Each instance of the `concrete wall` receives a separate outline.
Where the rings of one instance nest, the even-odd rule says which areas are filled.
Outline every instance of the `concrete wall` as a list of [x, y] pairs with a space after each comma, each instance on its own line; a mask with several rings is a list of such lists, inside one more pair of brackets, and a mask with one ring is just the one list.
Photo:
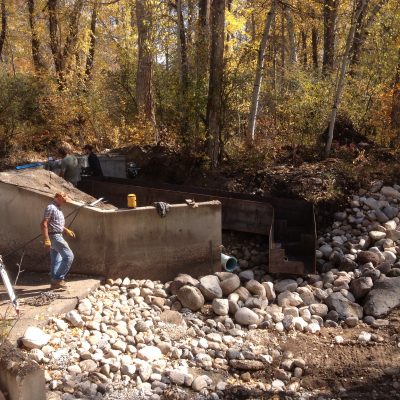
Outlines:
[[[113, 277], [128, 276], [132, 278], [169, 280], [174, 278], [179, 272], [189, 272], [194, 275], [206, 274], [220, 269], [221, 221], [221, 206], [219, 202], [213, 201], [201, 203], [194, 209], [182, 204], [171, 205], [171, 209], [165, 218], [161, 218], [153, 207], [143, 207], [132, 210], [102, 210], [94, 208], [81, 208], [72, 226], [77, 235], [76, 240], [66, 238], [76, 256], [71, 272], [75, 273]], [[47, 196], [8, 184], [0, 182], [0, 252], [3, 256], [22, 245], [40, 233], [40, 224], [45, 206], [52, 200]], [[23, 269], [38, 271], [49, 271], [49, 255], [43, 248], [41, 237], [12, 255], [3, 257], [8, 269], [12, 270], [24, 251]], [[63, 209], [65, 216], [79, 207], [79, 203], [67, 203]], [[67, 219], [67, 225], [73, 219], [73, 215]]]

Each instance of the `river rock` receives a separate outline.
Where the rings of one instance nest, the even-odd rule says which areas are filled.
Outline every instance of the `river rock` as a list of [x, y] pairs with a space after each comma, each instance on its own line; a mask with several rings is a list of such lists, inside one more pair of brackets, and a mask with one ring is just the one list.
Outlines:
[[84, 322], [82, 319], [82, 318], [79, 313], [75, 310], [71, 310], [65, 314], [65, 319], [70, 322], [73, 326], [78, 327], [82, 327], [84, 326]]
[[360, 278], [352, 280], [351, 284], [350, 289], [356, 299], [359, 299], [363, 297], [369, 293], [373, 286], [373, 282], [371, 277], [360, 277]]
[[285, 291], [295, 292], [298, 286], [298, 285], [296, 281], [292, 279], [285, 279], [275, 283], [274, 288], [277, 293], [281, 293]]
[[385, 315], [394, 308], [398, 307], [400, 304], [400, 277], [389, 278], [381, 277], [379, 280], [375, 281], [374, 287], [368, 294], [365, 301], [364, 307], [364, 311], [366, 315], [371, 315], [375, 317], [380, 317]]
[[[186, 307], [193, 311], [196, 311], [203, 307], [205, 301], [202, 292], [198, 288], [191, 286], [186, 285], [180, 288], [177, 292], [177, 297], [184, 307]], [[218, 279], [217, 277], [214, 278]]]
[[187, 274], [180, 274], [171, 282], [170, 287], [170, 289], [172, 294], [176, 295], [178, 290], [183, 286], [187, 285], [196, 286], [199, 284], [199, 281], [196, 279]]
[[250, 309], [246, 307], [241, 307], [235, 314], [235, 320], [241, 325], [249, 325], [258, 324], [259, 322], [259, 318], [257, 314], [253, 311]]
[[229, 303], [228, 299], [219, 299], [215, 298], [212, 303], [212, 307], [215, 314], [222, 316], [228, 315], [229, 311]]
[[381, 194], [383, 194], [385, 196], [390, 197], [396, 199], [400, 199], [400, 192], [396, 190], [392, 187], [388, 186], [385, 186], [381, 188]]
[[345, 297], [341, 292], [335, 292], [327, 297], [326, 302], [330, 310], [333, 310], [337, 312], [340, 318], [344, 319], [355, 316], [362, 320], [363, 313], [363, 309], [358, 303], [353, 303]]
[[251, 294], [265, 298], [266, 296], [266, 292], [264, 286], [256, 280], [252, 279], [247, 282], [246, 283], [245, 287], [248, 289]]
[[39, 327], [29, 326], [26, 330], [21, 340], [24, 346], [29, 349], [35, 349], [35, 348], [39, 349], [46, 345], [49, 341], [51, 337], [51, 336], [42, 331]]
[[231, 276], [227, 278], [222, 280], [219, 284], [221, 288], [222, 292], [224, 296], [227, 296], [232, 293], [238, 288], [240, 287], [240, 278], [235, 274], [231, 274]]
[[211, 301], [215, 298], [221, 298], [222, 296], [222, 289], [221, 289], [218, 277], [214, 275], [208, 275], [201, 278], [200, 277], [200, 281], [199, 288], [203, 295], [205, 299]]

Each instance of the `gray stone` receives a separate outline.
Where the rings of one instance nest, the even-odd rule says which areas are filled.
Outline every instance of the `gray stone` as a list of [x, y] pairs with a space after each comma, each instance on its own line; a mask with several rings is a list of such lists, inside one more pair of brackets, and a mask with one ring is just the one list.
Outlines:
[[213, 275], [208, 275], [201, 278], [200, 277], [200, 281], [199, 288], [203, 295], [205, 299], [211, 301], [215, 298], [221, 298], [222, 296], [222, 290], [219, 282], [220, 282], [217, 276]]
[[281, 293], [285, 291], [295, 292], [298, 286], [298, 285], [296, 281], [292, 279], [285, 279], [275, 283], [274, 288], [277, 293]]
[[[191, 286], [186, 285], [180, 288], [177, 292], [177, 297], [184, 307], [188, 308], [193, 311], [197, 311], [203, 306], [205, 301], [202, 292], [198, 288]], [[217, 277], [214, 278], [218, 279]]]
[[373, 286], [373, 282], [371, 277], [360, 277], [360, 278], [352, 280], [350, 288], [353, 295], [354, 295], [355, 299], [359, 299], [367, 295], [372, 288]]
[[200, 375], [195, 378], [191, 386], [194, 391], [199, 392], [203, 389], [207, 388], [207, 387], [209, 383], [209, 377], [205, 375]]
[[241, 325], [245, 325], [258, 324], [259, 322], [259, 318], [257, 314], [253, 311], [248, 308], [244, 307], [241, 307], [235, 314], [235, 320]]
[[400, 277], [390, 278], [385, 278], [383, 277], [376, 281], [375, 282], [374, 287], [369, 293], [366, 298], [364, 306], [364, 311], [366, 315], [371, 315], [377, 318], [385, 315], [394, 308], [400, 306]]
[[385, 186], [381, 188], [381, 193], [385, 196], [390, 197], [396, 199], [400, 199], [400, 192], [391, 187], [387, 186]]
[[300, 296], [297, 292], [292, 292], [287, 291], [280, 293], [278, 296], [278, 305], [281, 306], [297, 306], [302, 305], [303, 301]]
[[328, 307], [326, 304], [320, 303], [316, 303], [318, 304], [311, 304], [309, 307], [310, 311], [312, 315], [317, 315], [321, 317], [325, 317], [327, 315], [328, 311]]
[[337, 312], [340, 318], [345, 319], [349, 317], [356, 317], [361, 319], [363, 315], [363, 308], [359, 304], [350, 302], [345, 296], [339, 292], [334, 292], [326, 298], [326, 303], [331, 311], [332, 310]]

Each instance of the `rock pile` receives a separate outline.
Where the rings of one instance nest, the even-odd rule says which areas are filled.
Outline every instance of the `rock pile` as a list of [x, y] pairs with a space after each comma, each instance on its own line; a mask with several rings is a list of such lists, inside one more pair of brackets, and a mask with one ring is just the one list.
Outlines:
[[[351, 197], [348, 208], [334, 215], [335, 222], [326, 234], [318, 240], [317, 261], [319, 269], [324, 272], [323, 279], [328, 279], [333, 291], [340, 292], [352, 303], [356, 301], [364, 304], [364, 314], [379, 317], [385, 315], [392, 309], [400, 304], [400, 186], [383, 186], [382, 182], [374, 182], [369, 191], [362, 190], [359, 194]], [[361, 317], [361, 310], [355, 306], [358, 310], [357, 315]], [[328, 306], [333, 304], [329, 301]]]
[[[263, 285], [250, 280], [236, 288], [242, 294], [229, 299], [222, 299], [222, 290], [219, 283], [233, 278], [234, 274], [221, 274], [200, 278], [199, 283], [189, 276], [183, 275], [166, 285], [151, 281], [138, 281], [127, 278], [108, 282], [79, 303], [77, 309], [69, 312], [62, 318], [52, 318], [46, 333], [37, 328], [29, 327], [22, 340], [32, 359], [44, 365], [46, 380], [52, 393], [50, 398], [67, 400], [78, 398], [102, 399], [113, 398], [111, 391], [122, 390], [127, 387], [134, 387], [131, 398], [159, 399], [166, 389], [176, 385], [183, 390], [192, 391], [183, 398], [222, 398], [228, 380], [228, 370], [237, 379], [247, 382], [252, 381], [252, 372], [274, 368], [274, 380], [270, 383], [257, 382], [258, 387], [265, 390], [297, 392], [300, 387], [300, 380], [306, 368], [306, 362], [289, 352], [282, 352], [276, 342], [269, 346], [253, 344], [250, 331], [240, 324], [255, 328], [261, 324], [266, 314], [265, 308], [255, 308], [248, 300], [252, 298], [268, 303]], [[194, 313], [182, 304], [189, 305], [196, 310], [205, 302], [205, 295], [212, 302], [211, 306], [202, 307], [201, 312]], [[234, 319], [228, 315], [233, 306]], [[219, 379], [210, 379], [214, 372]], [[282, 314], [282, 322], [288, 314]], [[219, 314], [213, 313], [212, 309], [218, 310]]]
[[[80, 302], [76, 310], [71, 311], [62, 318], [54, 318], [46, 333], [33, 329], [27, 331], [22, 341], [34, 360], [45, 365], [46, 379], [55, 399], [69, 400], [75, 398], [114, 399], [109, 391], [134, 389], [125, 398], [137, 396], [155, 400], [172, 387], [192, 392], [182, 394], [183, 398], [221, 399], [230, 377], [267, 390], [296, 393], [300, 388], [302, 375], [307, 368], [305, 361], [289, 352], [280, 350], [276, 338], [269, 341], [269, 346], [253, 344], [252, 335], [264, 328], [277, 334], [320, 333], [321, 327], [356, 326], [361, 321], [375, 328], [386, 326], [388, 321], [380, 318], [400, 303], [400, 187], [384, 187], [378, 182], [368, 192], [364, 191], [350, 199], [349, 207], [336, 214], [332, 228], [319, 239], [316, 252], [319, 274], [306, 277], [275, 279], [266, 273], [266, 253], [257, 245], [232, 248], [232, 253], [240, 260], [237, 273], [219, 272], [196, 279], [184, 273], [167, 283], [126, 279], [109, 280], [94, 293]], [[362, 331], [354, 342], [367, 346], [379, 341], [381, 337]], [[254, 382], [257, 371], [273, 371], [273, 381], [266, 383], [264, 379]], [[336, 336], [333, 343], [340, 344], [345, 341], [342, 336]]]

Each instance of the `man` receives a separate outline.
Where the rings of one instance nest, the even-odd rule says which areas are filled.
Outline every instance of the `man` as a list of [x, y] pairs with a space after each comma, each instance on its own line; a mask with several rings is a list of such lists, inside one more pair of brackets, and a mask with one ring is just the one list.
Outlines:
[[46, 249], [50, 249], [51, 267], [51, 289], [66, 289], [65, 277], [69, 271], [74, 259], [74, 255], [68, 244], [63, 237], [64, 232], [71, 237], [75, 239], [75, 233], [71, 230], [65, 227], [65, 219], [61, 208], [67, 201], [67, 194], [60, 192], [55, 195], [52, 203], [47, 206], [44, 213], [44, 217], [41, 223], [41, 229], [44, 240], [44, 246]]
[[64, 178], [67, 181], [71, 183], [76, 187], [78, 182], [80, 179], [80, 169], [78, 159], [73, 154], [69, 154], [69, 149], [65, 146], [60, 148], [59, 148], [58, 152], [63, 158], [61, 162], [61, 169], [60, 176]]
[[83, 147], [85, 152], [88, 156], [88, 159], [89, 169], [92, 176], [103, 177], [103, 174], [100, 162], [96, 154], [94, 153], [92, 145], [87, 144]]

